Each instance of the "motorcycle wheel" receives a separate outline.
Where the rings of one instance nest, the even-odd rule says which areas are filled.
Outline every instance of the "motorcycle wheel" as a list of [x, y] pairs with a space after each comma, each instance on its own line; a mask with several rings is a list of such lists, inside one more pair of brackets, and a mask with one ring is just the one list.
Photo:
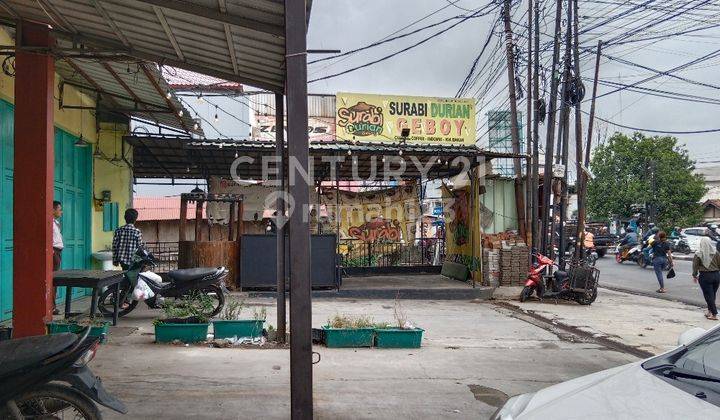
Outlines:
[[534, 288], [530, 286], [526, 286], [522, 289], [520, 297], [520, 302], [524, 302], [528, 300], [532, 294], [534, 289]]
[[[13, 399], [23, 419], [53, 419], [68, 418], [88, 420], [100, 420], [102, 416], [98, 408], [91, 400], [81, 393], [67, 386], [56, 384], [45, 384], [38, 388], [29, 391]], [[1, 407], [0, 412], [0, 419], [15, 418], [7, 407]]]
[[216, 301], [213, 305], [214, 309], [208, 316], [213, 317], [219, 314], [224, 307], [225, 299], [224, 293], [220, 287], [216, 285], [212, 285], [202, 289], [201, 292], [211, 297]]
[[637, 263], [640, 267], [644, 269], [647, 267], [647, 263], [644, 257], [645, 256], [640, 256], [640, 257], [637, 261]]
[[616, 252], [615, 257], [615, 259], [618, 264], [621, 264], [623, 261], [622, 255], [622, 251], [618, 251], [620, 252]]
[[597, 293], [597, 288], [594, 288], [592, 292], [590, 293], [578, 294], [575, 299], [578, 304], [583, 305], [590, 305], [596, 300], [598, 292]]
[[[114, 290], [109, 288], [101, 294], [98, 300], [98, 307], [103, 315], [107, 317], [113, 317], [114, 301]], [[118, 316], [122, 317], [133, 311], [138, 304], [139, 301], [133, 300], [129, 302], [129, 306], [125, 309], [119, 308]], [[120, 294], [120, 300], [121, 302], [125, 300], [124, 298], [128, 292], [127, 290], [121, 287]]]

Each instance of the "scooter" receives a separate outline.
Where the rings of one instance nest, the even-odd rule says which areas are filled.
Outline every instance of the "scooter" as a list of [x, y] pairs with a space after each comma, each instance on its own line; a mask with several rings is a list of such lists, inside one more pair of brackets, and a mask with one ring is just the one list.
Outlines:
[[[550, 298], [569, 300], [573, 300], [582, 305], [590, 305], [597, 299], [597, 278], [594, 274], [590, 280], [583, 285], [572, 284], [569, 274], [563, 270], [556, 270], [551, 274], [549, 274], [551, 269], [557, 266], [553, 260], [541, 254], [534, 254], [536, 262], [528, 274], [523, 290], [521, 292], [520, 301], [523, 302], [530, 298], [534, 291], [539, 299]], [[594, 268], [586, 266], [582, 269], [598, 271]]]
[[625, 261], [629, 261], [636, 262], [641, 258], [642, 254], [642, 247], [639, 243], [626, 250], [623, 249], [623, 245], [617, 244], [615, 251], [615, 259], [617, 263], [621, 263]]
[[687, 240], [684, 236], [677, 236], [679, 237], [670, 238], [671, 242], [672, 252], [686, 254], [690, 254], [692, 251]]
[[[161, 277], [149, 269], [155, 266], [154, 255], [142, 248], [137, 251], [133, 262], [126, 274], [125, 279], [120, 285], [120, 301], [121, 308], [117, 314], [121, 317], [127, 315], [138, 305], [139, 301], [133, 298], [133, 285], [137, 285], [140, 280], [146, 283], [155, 296], [143, 301], [152, 309], [160, 309], [166, 298], [183, 298], [192, 293], [200, 293], [210, 296], [213, 300], [213, 310], [206, 315], [211, 318], [221, 312], [225, 302], [225, 293], [229, 292], [225, 285], [225, 280], [229, 272], [225, 267], [208, 267], [172, 270], [167, 273], [170, 282], [163, 282]], [[100, 295], [98, 307], [105, 316], [112, 316], [114, 307], [114, 293], [113, 289], [107, 289]], [[130, 278], [136, 280], [131, 282]]]
[[94, 357], [100, 343], [100, 338], [88, 338], [90, 327], [80, 336], [70, 333], [47, 335], [0, 341], [0, 419], [53, 419], [68, 418], [94, 420], [103, 418], [95, 403], [102, 405], [122, 414], [128, 412], [123, 403], [108, 393], [104, 388], [100, 379], [94, 375], [87, 365]]

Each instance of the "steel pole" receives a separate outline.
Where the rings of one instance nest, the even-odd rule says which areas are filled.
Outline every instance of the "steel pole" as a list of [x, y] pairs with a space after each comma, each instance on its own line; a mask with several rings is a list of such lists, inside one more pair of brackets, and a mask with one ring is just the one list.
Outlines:
[[[533, 0], [528, 0], [528, 52], [526, 99], [526, 152], [528, 156], [533, 156], [532, 117], [532, 112], [533, 92], [532, 88], [533, 74], [533, 52], [533, 33], [532, 29], [533, 21]], [[528, 226], [528, 238], [527, 242], [531, 247], [535, 239], [536, 224], [537, 222], [535, 215], [534, 200], [532, 200], [532, 169], [530, 163], [526, 159], [525, 181], [526, 191], [525, 195], [526, 205], [526, 219]]]
[[533, 212], [531, 216], [532, 220], [532, 229], [533, 248], [537, 249], [540, 245], [540, 231], [538, 223], [540, 218], [538, 190], [539, 190], [539, 127], [540, 117], [537, 107], [540, 98], [539, 91], [539, 18], [540, 14], [539, 5], [540, 0], [534, 1], [534, 34], [533, 65], [534, 69], [533, 80], [533, 93], [532, 97], [535, 101], [532, 136], [533, 134], [532, 167], [531, 198]]
[[[586, 212], [585, 205], [585, 179], [582, 162], [583, 152], [582, 124], [581, 115], [581, 100], [577, 100], [575, 107], [575, 135], [576, 157], [576, 192], [578, 199], [578, 217], [576, 235], [575, 254], [575, 258], [578, 259], [583, 255], [582, 245], [584, 242], [584, 232]], [[578, 82], [580, 81], [579, 44], [579, 20], [578, 13], [579, 11], [578, 0], [573, 0], [573, 56], [575, 77]]]
[[308, 216], [309, 208], [309, 186], [303, 179], [301, 172], [308, 173], [309, 159], [307, 86], [306, 9], [306, 1], [285, 0], [286, 85], [288, 124], [289, 193], [293, 197], [295, 204], [289, 218], [290, 270], [290, 313], [291, 347], [290, 354], [291, 416], [292, 420], [311, 420], [313, 416], [313, 385], [311, 329], [311, 314], [310, 237]]
[[593, 88], [590, 112], [588, 124], [587, 147], [586, 145], [584, 164], [587, 169], [589, 166], [591, 149], [591, 145], [595, 111], [599, 73], [602, 46], [602, 42], [600, 39], [598, 42], [596, 55], [594, 79], [593, 84]]
[[278, 196], [276, 200], [276, 240], [277, 262], [276, 266], [277, 286], [277, 341], [284, 344], [286, 337], [286, 305], [285, 294], [286, 290], [285, 247], [285, 201], [283, 198], [285, 191], [285, 165], [286, 163], [284, 145], [284, 96], [279, 93], [275, 93], [275, 102], [276, 114], [275, 118], [276, 136], [276, 155], [278, 158]]

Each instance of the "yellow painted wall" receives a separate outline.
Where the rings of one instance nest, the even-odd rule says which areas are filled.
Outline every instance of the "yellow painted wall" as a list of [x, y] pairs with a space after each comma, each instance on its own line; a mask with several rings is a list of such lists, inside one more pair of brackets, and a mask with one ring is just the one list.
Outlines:
[[[91, 143], [94, 151], [99, 137], [101, 157], [93, 157], [93, 193], [96, 198], [100, 198], [102, 190], [111, 190], [112, 201], [119, 203], [120, 219], [125, 209], [130, 207], [132, 202], [132, 173], [125, 162], [108, 162], [115, 156], [121, 156], [121, 139], [128, 131], [127, 125], [102, 123], [97, 127], [94, 113], [89, 110], [59, 109], [59, 83], [61, 78], [56, 72], [54, 121], [56, 126], [76, 136], [82, 134], [84, 139]], [[91, 239], [91, 251], [101, 250], [111, 245], [112, 232], [103, 232], [103, 218], [102, 207], [95, 207], [92, 202], [87, 204], [92, 206]], [[63, 102], [67, 105], [96, 106], [92, 92], [81, 92], [74, 87], [65, 85], [64, 89]], [[0, 71], [0, 97], [14, 104], [14, 79]], [[14, 40], [5, 29], [0, 28], [0, 45], [14, 45]], [[130, 162], [132, 153], [130, 146], [126, 145], [125, 155]]]

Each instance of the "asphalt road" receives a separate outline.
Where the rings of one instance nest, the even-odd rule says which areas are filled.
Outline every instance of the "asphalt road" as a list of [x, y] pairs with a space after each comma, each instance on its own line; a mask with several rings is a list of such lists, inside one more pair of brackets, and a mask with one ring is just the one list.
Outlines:
[[[610, 254], [598, 260], [596, 266], [600, 271], [600, 285], [629, 292], [638, 293], [659, 298], [679, 301], [703, 307], [706, 306], [699, 286], [693, 282], [691, 277], [692, 267], [691, 261], [675, 261], [676, 278], [670, 279], [665, 279], [665, 286], [667, 293], [663, 294], [655, 292], [659, 287], [655, 274], [651, 267], [642, 270], [636, 263], [628, 261], [619, 264], [615, 262], [614, 255]], [[720, 293], [717, 302], [720, 306]]]

